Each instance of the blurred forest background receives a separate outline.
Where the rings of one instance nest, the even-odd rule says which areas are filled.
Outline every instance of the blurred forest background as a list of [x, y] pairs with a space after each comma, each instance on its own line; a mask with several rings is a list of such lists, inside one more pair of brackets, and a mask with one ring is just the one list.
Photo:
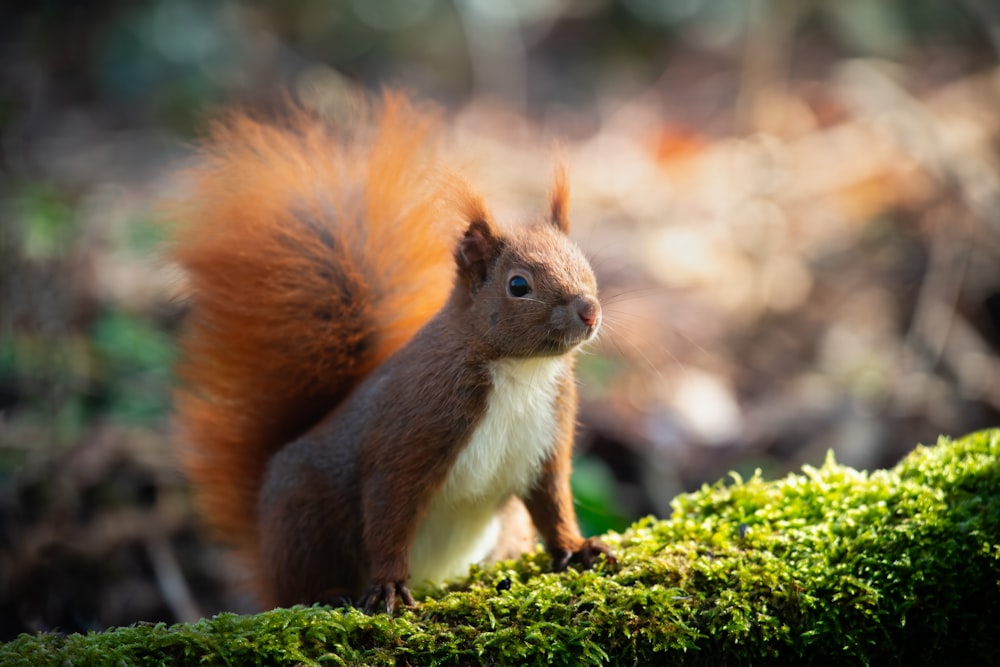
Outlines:
[[272, 105], [288, 90], [305, 101], [333, 100], [351, 90], [399, 86], [444, 107], [454, 152], [501, 218], [519, 217], [542, 208], [557, 143], [571, 171], [574, 234], [595, 261], [608, 318], [603, 337], [581, 360], [582, 410], [575, 487], [587, 532], [618, 528], [646, 513], [669, 516], [675, 494], [760, 468], [769, 479], [822, 460], [830, 448], [842, 463], [866, 469], [891, 465], [914, 445], [1000, 423], [1000, 8], [994, 0], [383, 0], [12, 2], [0, 10], [0, 640], [29, 629], [77, 631], [142, 621], [189, 620], [224, 609], [250, 609], [227, 582], [227, 565], [200, 529], [169, 448], [171, 368], [184, 307], [171, 297], [172, 275], [157, 259], [157, 203], [176, 190], [175, 170], [191, 161], [193, 141], [215, 107], [229, 104]]

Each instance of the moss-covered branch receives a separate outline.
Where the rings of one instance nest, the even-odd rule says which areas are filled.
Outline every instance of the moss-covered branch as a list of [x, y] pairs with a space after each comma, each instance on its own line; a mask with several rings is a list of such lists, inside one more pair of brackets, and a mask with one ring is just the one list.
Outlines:
[[675, 516], [667, 521], [643, 520], [623, 535], [607, 538], [621, 556], [617, 570], [548, 574], [546, 557], [537, 555], [475, 572], [468, 581], [429, 595], [417, 609], [394, 619], [326, 608], [297, 608], [244, 617], [226, 614], [191, 625], [130, 627], [83, 636], [25, 635], [0, 648], [0, 664], [52, 665], [191, 664], [722, 664], [759, 663], [984, 664], [997, 661], [996, 638], [1000, 632], [1000, 433], [999, 429], [916, 450], [893, 470], [865, 474], [829, 462], [772, 483], [756, 478], [715, 486], [675, 500]]

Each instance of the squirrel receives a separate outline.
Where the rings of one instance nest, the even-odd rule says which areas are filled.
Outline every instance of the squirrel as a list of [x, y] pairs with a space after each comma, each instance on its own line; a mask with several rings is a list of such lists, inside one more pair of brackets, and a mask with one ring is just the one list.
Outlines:
[[568, 239], [568, 189], [564, 168], [557, 168], [546, 215], [529, 225], [501, 230], [479, 197], [432, 149], [436, 117], [398, 93], [387, 92], [341, 123], [294, 104], [281, 121], [263, 121], [247, 113], [231, 111], [213, 124], [188, 175], [191, 188], [175, 206], [167, 254], [184, 272], [188, 310], [180, 345], [175, 402], [183, 468], [193, 485], [196, 503], [207, 522], [243, 561], [264, 607], [314, 603], [356, 604], [370, 613], [416, 604], [409, 587], [456, 576], [489, 553], [500, 532], [495, 515], [511, 497], [522, 500], [558, 571], [575, 562], [587, 568], [614, 555], [599, 539], [581, 537], [569, 483], [577, 401], [573, 352], [596, 335], [603, 318], [593, 271], [581, 250]]

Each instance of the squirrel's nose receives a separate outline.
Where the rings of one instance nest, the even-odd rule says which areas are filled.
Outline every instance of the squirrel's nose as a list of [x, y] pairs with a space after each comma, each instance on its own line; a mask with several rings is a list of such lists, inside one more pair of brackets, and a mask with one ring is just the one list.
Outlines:
[[578, 301], [577, 310], [577, 314], [582, 323], [588, 327], [592, 327], [596, 325], [600, 317], [600, 307], [596, 302], [591, 300], [582, 299]]

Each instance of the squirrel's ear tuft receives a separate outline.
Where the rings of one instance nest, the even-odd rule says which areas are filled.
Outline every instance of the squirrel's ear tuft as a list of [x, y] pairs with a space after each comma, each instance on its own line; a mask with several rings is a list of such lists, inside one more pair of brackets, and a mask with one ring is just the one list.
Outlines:
[[568, 200], [569, 190], [565, 165], [559, 163], [556, 168], [549, 200], [550, 211], [549, 218], [550, 222], [562, 232], [568, 234], [569, 230], [569, 204]]
[[487, 280], [491, 267], [499, 255], [501, 250], [502, 241], [495, 227], [488, 217], [472, 219], [454, 253], [460, 276], [464, 278], [470, 290], [474, 291]]

